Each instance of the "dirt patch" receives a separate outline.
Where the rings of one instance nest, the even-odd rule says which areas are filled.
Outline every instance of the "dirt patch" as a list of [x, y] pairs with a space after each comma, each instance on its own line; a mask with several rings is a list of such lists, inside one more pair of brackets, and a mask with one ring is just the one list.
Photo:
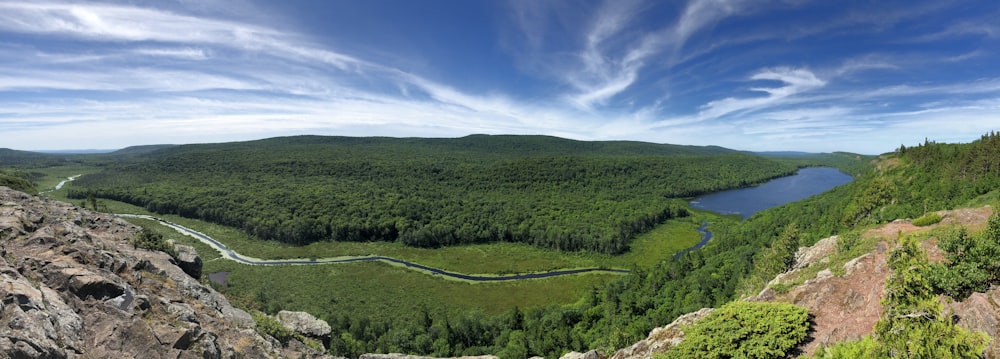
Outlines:
[[912, 225], [911, 220], [905, 219], [901, 219], [869, 230], [864, 234], [867, 236], [875, 236], [888, 239], [894, 239], [898, 237], [900, 233], [904, 234], [916, 231], [935, 228], [939, 226], [958, 225], [962, 225], [969, 228], [970, 232], [975, 232], [985, 228], [985, 224], [993, 212], [993, 208], [989, 206], [984, 207], [937, 211], [938, 214], [942, 216], [941, 222], [932, 225], [920, 227]]

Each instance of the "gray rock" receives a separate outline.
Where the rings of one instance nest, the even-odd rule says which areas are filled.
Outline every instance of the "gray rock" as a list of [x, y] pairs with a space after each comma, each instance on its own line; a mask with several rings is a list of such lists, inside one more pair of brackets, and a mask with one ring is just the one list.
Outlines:
[[29, 195], [0, 186], [0, 320], [0, 358], [246, 358], [315, 357], [313, 352], [304, 352], [282, 347], [259, 335], [252, 329], [255, 325], [249, 313], [232, 307], [225, 297], [191, 277], [201, 275], [187, 273], [175, 264], [167, 254], [132, 248], [129, 240], [139, 233], [140, 228], [110, 215], [86, 211], [69, 204]]
[[201, 279], [203, 263], [195, 248], [187, 245], [175, 244], [174, 248], [177, 252], [177, 265], [187, 274], [196, 279]]
[[327, 322], [318, 319], [306, 312], [280, 311], [277, 315], [276, 319], [286, 327], [297, 333], [320, 339], [328, 339], [332, 331], [331, 327]]

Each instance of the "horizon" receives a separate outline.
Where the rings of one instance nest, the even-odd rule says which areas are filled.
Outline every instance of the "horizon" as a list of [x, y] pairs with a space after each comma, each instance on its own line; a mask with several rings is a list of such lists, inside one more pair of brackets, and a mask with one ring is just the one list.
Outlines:
[[862, 4], [801, 1], [763, 4], [740, 0], [702, 1], [475, 2], [444, 0], [417, 2], [382, 0], [359, 2], [304, 1], [286, 4], [252, 0], [172, 1], [138, 5], [119, 0], [21, 2], [0, 0], [0, 129], [5, 135], [0, 147], [39, 152], [112, 148], [164, 143], [185, 144], [229, 142], [298, 135], [454, 138], [474, 134], [546, 135], [585, 141], [627, 140], [663, 144], [717, 146], [751, 152], [783, 151], [879, 154], [931, 140], [945, 143], [970, 142], [1000, 127], [1000, 56], [1000, 6], [987, 0], [946, 4], [932, 1]]
[[[115, 148], [71, 148], [30, 150], [0, 147], [2, 149], [49, 154], [96, 154], [109, 153], [133, 147], [156, 146], [177, 146], [211, 144], [220, 144], [240, 142], [249, 142], [280, 138], [307, 136], [324, 136], [335, 137], [339, 135], [323, 135], [304, 134], [300, 135], [280, 136], [233, 141], [213, 142], [181, 143], [170, 143], [138, 144]], [[470, 136], [544, 136], [584, 142], [603, 142], [628, 141], [660, 145], [679, 145], [681, 144], [651, 142], [638, 140], [580, 140], [556, 136], [533, 134], [472, 134], [455, 137], [407, 137], [385, 136], [340, 136], [340, 137], [363, 138], [367, 137], [401, 139], [413, 138], [422, 139], [457, 139]], [[785, 153], [794, 154], [818, 154], [839, 152], [870, 156], [875, 156], [889, 152], [875, 153], [863, 153], [846, 150], [840, 150], [821, 152], [812, 152], [792, 150], [775, 150], [755, 151], [737, 148], [732, 148], [719, 145], [707, 144], [709, 145], [680, 145], [684, 146], [707, 147], [720, 147], [731, 150], [759, 154]], [[905, 145], [908, 147], [920, 145], [919, 144]]]

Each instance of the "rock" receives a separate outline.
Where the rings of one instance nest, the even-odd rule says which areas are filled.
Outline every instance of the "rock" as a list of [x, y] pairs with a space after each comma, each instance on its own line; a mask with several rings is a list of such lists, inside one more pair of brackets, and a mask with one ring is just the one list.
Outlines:
[[193, 278], [200, 279], [202, 272], [202, 261], [194, 247], [186, 245], [175, 244], [174, 248], [177, 252], [177, 264], [182, 270]]
[[[324, 357], [310, 349], [282, 348], [271, 340], [256, 333], [254, 321], [248, 313], [232, 307], [225, 297], [197, 281], [200, 273], [182, 270], [166, 253], [133, 248], [129, 240], [139, 234], [140, 228], [110, 215], [90, 212], [69, 204], [29, 195], [0, 186], [0, 329], [0, 358], [235, 358]], [[181, 251], [194, 255], [189, 261], [200, 271], [200, 261], [194, 251]], [[325, 332], [317, 323], [311, 329]]]
[[[959, 326], [972, 331], [983, 331], [991, 338], [997, 338], [1000, 322], [1000, 315], [999, 308], [994, 304], [998, 293], [997, 288], [993, 288], [985, 293], [974, 293], [964, 300], [960, 302], [947, 303], [948, 308], [957, 316]], [[1000, 358], [1000, 344], [995, 340], [990, 340], [986, 352], [988, 358]]]
[[286, 327], [297, 333], [311, 337], [324, 340], [328, 340], [332, 331], [330, 326], [327, 322], [318, 319], [306, 312], [281, 311], [277, 313], [276, 319]]
[[715, 308], [703, 308], [698, 311], [686, 314], [679, 317], [667, 326], [655, 328], [651, 331], [647, 338], [636, 343], [629, 347], [619, 350], [608, 359], [642, 359], [651, 358], [654, 354], [663, 352], [681, 342], [684, 338], [684, 334], [681, 328], [685, 326], [690, 325], [712, 313]]
[[806, 247], [800, 247], [795, 254], [795, 263], [792, 269], [802, 269], [828, 258], [832, 254], [836, 253], [836, 244], [838, 240], [839, 236], [832, 236], [820, 240], [812, 246]]
[[120, 285], [100, 275], [86, 269], [76, 268], [66, 268], [63, 272], [69, 279], [68, 284], [70, 291], [82, 299], [92, 298], [102, 300], [118, 297], [125, 293], [125, 289]]
[[595, 350], [592, 350], [585, 353], [582, 353], [574, 351], [567, 353], [560, 357], [560, 359], [605, 359], [604, 356]]

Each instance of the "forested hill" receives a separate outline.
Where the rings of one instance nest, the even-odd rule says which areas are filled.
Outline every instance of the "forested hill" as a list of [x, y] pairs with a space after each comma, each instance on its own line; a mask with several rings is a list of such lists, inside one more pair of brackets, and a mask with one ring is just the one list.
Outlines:
[[708, 155], [731, 154], [739, 151], [716, 146], [689, 146], [629, 141], [580, 141], [550, 136], [532, 135], [471, 135], [459, 138], [415, 138], [326, 136], [305, 135], [301, 136], [279, 137], [253, 141], [175, 146], [155, 153], [158, 157], [194, 151], [227, 150], [268, 150], [276, 148], [307, 148], [318, 146], [325, 148], [337, 148], [347, 151], [361, 151], [370, 156], [393, 156], [404, 152], [407, 156], [424, 155], [445, 158], [465, 155], [468, 159], [490, 159], [526, 156], [635, 156]]
[[454, 139], [321, 137], [317, 136], [284, 137], [256, 141], [169, 147], [108, 166], [103, 172], [82, 177], [72, 186], [70, 195], [78, 199], [93, 196], [129, 202], [159, 213], [174, 213], [238, 227], [259, 238], [302, 244], [320, 240], [353, 241], [396, 241], [423, 247], [502, 241], [522, 242], [560, 250], [585, 250], [616, 254], [627, 250], [633, 237], [672, 217], [686, 215], [685, 204], [677, 198], [753, 184], [794, 172], [797, 166], [718, 147], [697, 147], [628, 142], [587, 142], [540, 136], [493, 136], [477, 135]]
[[80, 155], [68, 154], [55, 154], [16, 150], [4, 148], [0, 148], [0, 167], [20, 167], [28, 165], [36, 167], [53, 166], [63, 164], [70, 160], [80, 157]]

